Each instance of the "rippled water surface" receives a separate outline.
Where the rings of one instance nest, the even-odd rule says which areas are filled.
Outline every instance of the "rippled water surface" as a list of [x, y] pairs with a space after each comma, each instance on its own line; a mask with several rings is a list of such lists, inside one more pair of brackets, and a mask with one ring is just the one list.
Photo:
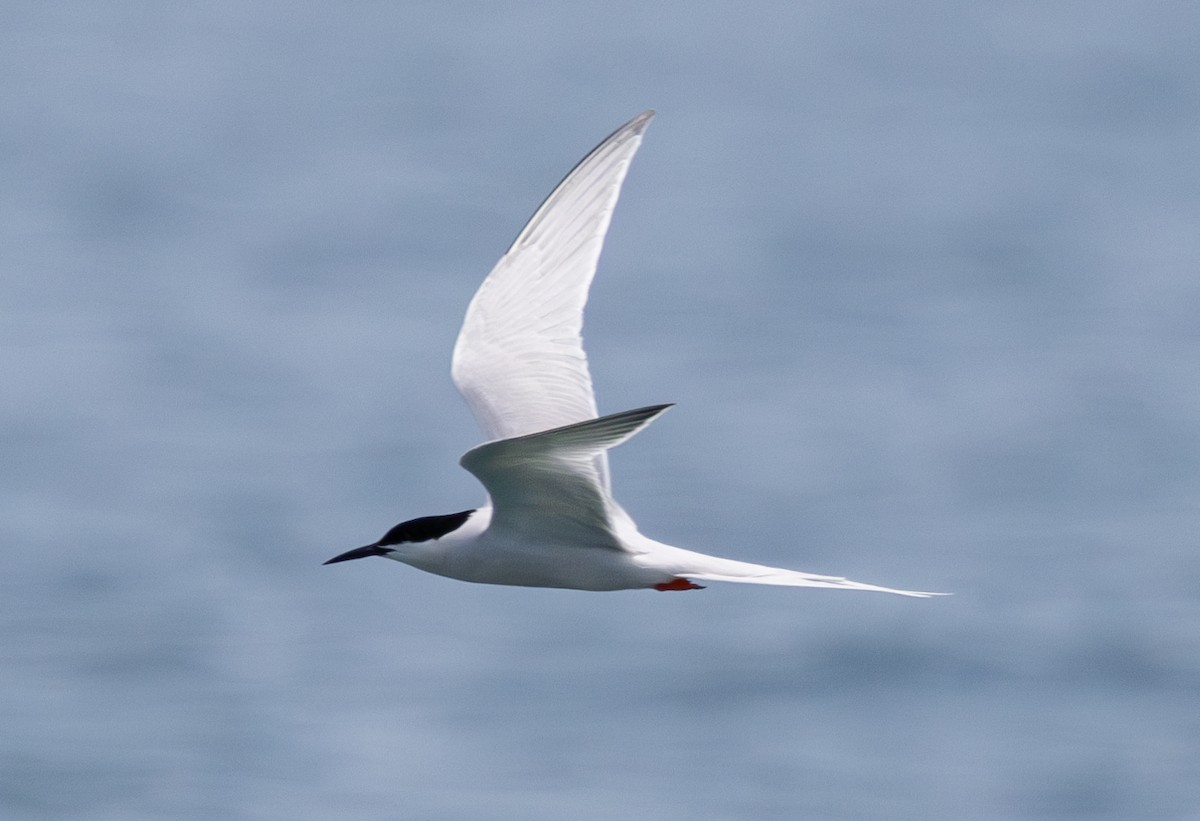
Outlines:
[[[1200, 16], [1187, 4], [521, 4], [120, 4], [13, 4], [0, 14], [0, 437], [0, 815], [25, 819], [943, 819], [1194, 819], [1200, 811], [1200, 381], [1200, 162]], [[469, 296], [537, 203], [594, 142], [644, 107], [660, 109], [626, 186], [588, 312], [587, 338], [603, 411], [673, 400], [679, 407], [613, 456], [617, 493], [648, 534], [684, 546], [902, 587], [954, 591], [949, 600], [718, 585], [685, 595], [518, 590], [458, 584], [377, 560], [321, 568], [324, 558], [373, 540], [399, 520], [477, 505], [481, 491], [455, 461], [478, 435], [448, 379], [450, 349]]]

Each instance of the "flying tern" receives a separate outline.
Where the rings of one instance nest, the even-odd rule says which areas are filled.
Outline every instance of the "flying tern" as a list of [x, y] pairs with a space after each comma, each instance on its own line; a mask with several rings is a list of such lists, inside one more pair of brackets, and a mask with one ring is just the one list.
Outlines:
[[703, 589], [697, 582], [712, 581], [886, 592], [921, 598], [937, 594], [891, 588], [712, 556], [661, 543], [644, 536], [612, 496], [607, 451], [631, 438], [671, 406], [659, 404], [599, 417], [581, 333], [584, 306], [623, 180], [654, 113], [648, 110], [622, 126], [590, 152], [549, 195], [484, 281], [469, 306], [453, 352], [452, 377], [488, 440], [467, 452], [460, 461], [485, 487], [488, 501], [480, 508], [404, 521], [371, 544], [338, 555], [324, 564], [380, 556], [450, 578], [477, 583], [602, 591], [641, 589], [672, 591]]

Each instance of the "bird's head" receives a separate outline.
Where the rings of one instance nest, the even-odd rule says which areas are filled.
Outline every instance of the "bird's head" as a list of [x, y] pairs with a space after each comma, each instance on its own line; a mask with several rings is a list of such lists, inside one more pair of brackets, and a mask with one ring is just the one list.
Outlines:
[[400, 523], [389, 530], [384, 536], [374, 543], [339, 554], [323, 563], [330, 564], [374, 556], [384, 556], [401, 559], [407, 554], [406, 546], [413, 545], [438, 539], [460, 528], [476, 511], [469, 510], [453, 514], [423, 517]]

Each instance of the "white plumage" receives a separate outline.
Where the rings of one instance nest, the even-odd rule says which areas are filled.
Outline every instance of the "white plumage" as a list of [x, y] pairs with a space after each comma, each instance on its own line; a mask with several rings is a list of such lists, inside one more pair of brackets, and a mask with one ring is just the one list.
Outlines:
[[648, 110], [621, 127], [584, 158], [545, 200], [485, 280], [471, 302], [454, 350], [452, 376], [489, 441], [466, 452], [460, 463], [484, 484], [489, 502], [477, 510], [413, 520], [397, 525], [378, 541], [332, 558], [325, 564], [381, 555], [439, 575], [480, 583], [599, 590], [654, 588], [662, 590], [698, 589], [697, 580], [880, 591], [920, 597], [938, 594], [894, 589], [825, 576], [715, 557], [667, 545], [644, 537], [612, 496], [606, 451], [626, 441], [670, 406], [657, 405], [599, 417], [581, 334], [583, 310], [622, 182], [654, 112]]

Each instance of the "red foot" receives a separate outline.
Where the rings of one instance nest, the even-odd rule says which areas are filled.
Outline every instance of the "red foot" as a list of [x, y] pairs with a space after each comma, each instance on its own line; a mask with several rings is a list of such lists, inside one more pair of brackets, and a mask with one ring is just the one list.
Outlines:
[[704, 587], [696, 584], [684, 578], [676, 578], [669, 582], [653, 585], [654, 589], [661, 591], [680, 591], [687, 590], [704, 589]]

